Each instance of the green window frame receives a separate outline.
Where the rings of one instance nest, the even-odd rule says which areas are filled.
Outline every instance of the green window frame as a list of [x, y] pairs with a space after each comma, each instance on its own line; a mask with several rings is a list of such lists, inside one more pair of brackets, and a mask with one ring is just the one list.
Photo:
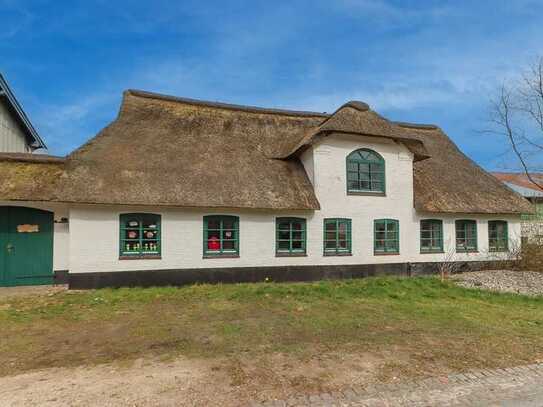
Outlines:
[[352, 245], [351, 228], [351, 219], [341, 218], [329, 218], [324, 219], [323, 232], [323, 248], [325, 256], [347, 255], [351, 255]]
[[306, 221], [304, 218], [288, 217], [276, 218], [276, 256], [306, 255]]
[[369, 193], [384, 194], [386, 189], [385, 182], [385, 161], [382, 156], [373, 150], [365, 149], [360, 149], [348, 154], [346, 161], [346, 169], [347, 193]]
[[399, 221], [394, 219], [379, 219], [374, 221], [374, 254], [399, 254]]
[[478, 252], [477, 237], [477, 222], [474, 220], [456, 220], [455, 223], [456, 251], [459, 252]]
[[219, 256], [226, 257], [239, 257], [239, 217], [228, 215], [208, 215], [203, 218], [204, 227], [203, 236], [203, 249], [204, 257], [215, 257]]
[[131, 213], [120, 215], [120, 230], [119, 251], [121, 259], [156, 258], [160, 258], [162, 246], [161, 237], [161, 215], [146, 213]]
[[508, 222], [501, 220], [488, 221], [489, 250], [489, 251], [494, 252], [504, 252], [508, 251], [509, 244], [508, 231]]
[[438, 219], [424, 219], [420, 221], [420, 253], [441, 253], [444, 251], [443, 240], [443, 221]]

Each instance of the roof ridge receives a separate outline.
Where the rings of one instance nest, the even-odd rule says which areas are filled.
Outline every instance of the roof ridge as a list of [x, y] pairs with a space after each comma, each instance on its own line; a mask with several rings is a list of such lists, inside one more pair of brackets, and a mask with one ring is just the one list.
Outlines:
[[44, 154], [22, 153], [10, 153], [2, 152], [0, 155], [0, 161], [30, 162], [53, 163], [61, 163], [65, 161], [64, 157], [55, 156]]
[[397, 121], [391, 121], [391, 123], [404, 128], [416, 129], [425, 130], [438, 130], [440, 126], [433, 124], [428, 124], [416, 123]]
[[320, 117], [327, 118], [331, 114], [320, 112], [305, 111], [260, 107], [254, 106], [233, 104], [221, 102], [216, 102], [204, 100], [181, 97], [174, 96], [140, 90], [134, 89], [127, 89], [124, 94], [130, 94], [136, 96], [147, 98], [163, 100], [182, 103], [199, 106], [204, 106], [231, 110], [235, 110], [253, 113], [258, 113], [273, 114], [289, 116], [312, 117]]

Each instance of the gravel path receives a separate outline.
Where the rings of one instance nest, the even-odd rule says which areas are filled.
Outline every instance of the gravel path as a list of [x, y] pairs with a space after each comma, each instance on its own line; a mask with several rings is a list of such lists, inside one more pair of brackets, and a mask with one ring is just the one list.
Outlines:
[[349, 388], [340, 392], [296, 397], [288, 400], [273, 400], [262, 403], [252, 403], [250, 407], [396, 407], [431, 407], [435, 406], [450, 407], [464, 407], [468, 406], [481, 407], [541, 407], [543, 403], [543, 363], [519, 367], [493, 370], [482, 370], [436, 378], [430, 378], [419, 381], [399, 384], [384, 384], [362, 388]]
[[489, 271], [468, 272], [451, 276], [451, 280], [455, 281], [461, 286], [468, 288], [474, 288], [485, 289], [495, 291], [508, 292], [535, 296], [543, 294], [543, 272], [520, 271], [508, 270], [487, 270]]

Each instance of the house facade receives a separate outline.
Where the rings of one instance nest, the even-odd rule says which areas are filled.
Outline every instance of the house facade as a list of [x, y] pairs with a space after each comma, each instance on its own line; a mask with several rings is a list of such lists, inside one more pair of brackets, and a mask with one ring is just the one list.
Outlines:
[[4, 77], [0, 73], [0, 152], [26, 153], [30, 153], [38, 149], [46, 149], [46, 145], [32, 125], [26, 114], [15, 97]]
[[[135, 285], [185, 284], [195, 282], [290, 280], [361, 276], [383, 273], [409, 273], [415, 270], [430, 270], [443, 261], [458, 261], [475, 265], [491, 260], [506, 260], [521, 235], [520, 214], [532, 210], [528, 203], [462, 154], [437, 126], [390, 122], [361, 102], [348, 102], [332, 114], [268, 109], [206, 102], [127, 90], [117, 119], [87, 143], [65, 158], [5, 154], [0, 157], [0, 211], [4, 210], [4, 243], [12, 246], [4, 256], [4, 285], [22, 284], [67, 279], [72, 288]], [[41, 258], [34, 275], [18, 277], [12, 261], [25, 252], [29, 270]], [[25, 246], [42, 249], [36, 256]]]

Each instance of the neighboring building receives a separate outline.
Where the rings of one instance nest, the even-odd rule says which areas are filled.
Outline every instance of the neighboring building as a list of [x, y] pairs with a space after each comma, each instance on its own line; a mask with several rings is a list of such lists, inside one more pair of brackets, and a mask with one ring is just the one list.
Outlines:
[[[524, 197], [533, 204], [535, 209], [534, 213], [526, 213], [521, 216], [522, 222], [522, 236], [528, 239], [535, 239], [543, 244], [543, 190], [532, 182], [525, 173], [501, 172], [493, 172], [492, 174], [510, 188]], [[543, 185], [543, 174], [539, 173], [529, 174], [538, 185]]]
[[60, 276], [66, 270], [71, 288], [226, 281], [299, 280], [332, 277], [346, 277], [429, 269], [444, 261], [480, 261], [509, 258], [509, 249], [520, 237], [520, 214], [533, 210], [528, 202], [468, 159], [437, 126], [389, 122], [361, 102], [348, 102], [332, 114], [279, 110], [205, 102], [131, 90], [126, 92], [117, 119], [66, 158], [4, 154], [0, 159], [0, 209], [6, 213], [0, 247], [10, 247], [2, 256], [9, 259], [0, 285], [51, 281], [52, 269]]
[[39, 149], [46, 149], [46, 145], [40, 137], [34, 128], [6, 82], [0, 73], [0, 152], [29, 153]]

